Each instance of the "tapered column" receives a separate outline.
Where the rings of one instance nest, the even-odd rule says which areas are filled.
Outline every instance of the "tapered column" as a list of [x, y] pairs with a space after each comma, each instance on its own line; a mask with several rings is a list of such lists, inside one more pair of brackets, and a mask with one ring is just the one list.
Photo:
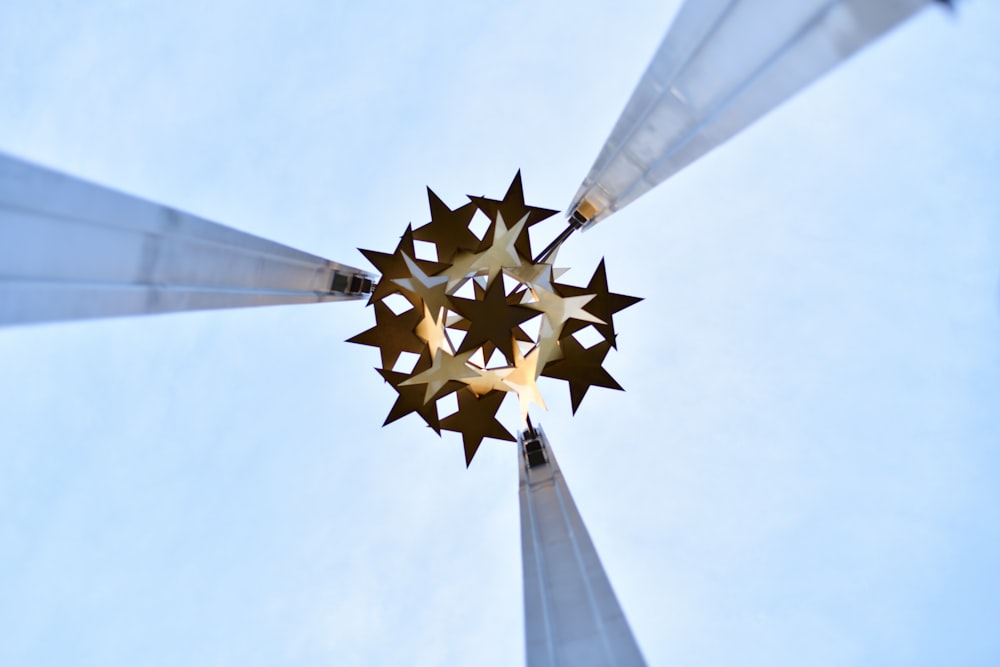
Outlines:
[[620, 209], [731, 137], [934, 0], [686, 0], [568, 209], [586, 228]]
[[543, 431], [538, 427], [519, 434], [520, 503], [527, 665], [533, 667], [602, 666], [606, 665], [637, 666], [645, 663]]
[[172, 209], [0, 154], [0, 325], [179, 311], [359, 299], [370, 293], [374, 277], [362, 271]]

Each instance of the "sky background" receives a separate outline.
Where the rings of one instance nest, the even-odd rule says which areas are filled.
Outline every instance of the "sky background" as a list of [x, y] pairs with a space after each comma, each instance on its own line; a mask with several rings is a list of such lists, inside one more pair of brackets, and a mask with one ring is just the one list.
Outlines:
[[[998, 665], [1000, 653], [1000, 4], [969, 0], [952, 13], [934, 6], [636, 203], [565, 245], [558, 263], [575, 268], [562, 281], [583, 286], [604, 256], [612, 290], [647, 298], [616, 318], [620, 344], [606, 365], [628, 392], [592, 389], [572, 419], [564, 383], [543, 382], [549, 412], [539, 414], [641, 648], [652, 665]], [[395, 392], [374, 372], [378, 351], [341, 342], [374, 322], [361, 302], [182, 314], [0, 329], [0, 665], [510, 665], [524, 661], [516, 459], [512, 444], [486, 441], [467, 471], [456, 433], [439, 439], [413, 416], [382, 429]], [[347, 264], [369, 268], [356, 247], [390, 251], [407, 223], [427, 222], [426, 184], [455, 207], [470, 193], [498, 197], [521, 168], [528, 203], [557, 209], [568, 205], [677, 9], [678, 2], [337, 3], [333, 2], [78, 2], [17, 0], [0, 4], [0, 150]], [[538, 248], [561, 228], [559, 220], [535, 228]]]

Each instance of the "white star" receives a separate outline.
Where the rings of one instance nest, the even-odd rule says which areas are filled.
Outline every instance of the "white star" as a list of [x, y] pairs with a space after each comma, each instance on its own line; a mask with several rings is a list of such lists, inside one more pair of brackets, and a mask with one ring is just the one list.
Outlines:
[[525, 424], [530, 404], [534, 403], [547, 410], [536, 382], [540, 373], [539, 362], [540, 350], [538, 346], [534, 347], [526, 357], [522, 356], [519, 347], [514, 345], [514, 369], [502, 380], [507, 384], [517, 393], [521, 414], [521, 425]]
[[444, 275], [430, 276], [424, 273], [416, 263], [407, 254], [403, 253], [403, 258], [410, 272], [412, 277], [392, 279], [394, 283], [422, 299], [433, 314], [438, 315], [440, 308], [448, 308], [447, 287], [448, 277]]
[[585, 310], [584, 306], [597, 296], [593, 294], [570, 297], [563, 297], [555, 292], [538, 287], [532, 290], [537, 302], [524, 304], [528, 307], [543, 312], [552, 325], [552, 329], [557, 335], [566, 321], [570, 319], [575, 319], [592, 323], [605, 324], [604, 321]]
[[466, 281], [470, 275], [479, 275], [484, 274], [488, 276], [488, 282], [492, 282], [496, 276], [500, 274], [503, 268], [521, 266], [524, 261], [516, 251], [515, 244], [529, 218], [527, 214], [511, 228], [507, 229], [503, 220], [502, 214], [498, 213], [494, 226], [494, 237], [491, 245], [482, 253], [461, 253], [454, 259], [451, 267], [442, 273], [449, 277], [448, 289], [452, 290]]
[[432, 367], [400, 383], [402, 385], [427, 384], [424, 403], [429, 403], [438, 392], [450, 381], [477, 376], [478, 372], [466, 363], [473, 352], [468, 352], [457, 355], [448, 354], [442, 349], [438, 349], [433, 359]]
[[438, 349], [443, 349], [446, 353], [453, 354], [454, 350], [445, 331], [445, 318], [443, 313], [440, 318], [435, 318], [428, 307], [424, 304], [424, 317], [418, 325], [415, 330], [416, 335], [426, 342], [432, 356], [436, 354]]
[[504, 379], [516, 369], [510, 367], [495, 369], [483, 369], [472, 367], [479, 376], [471, 379], [467, 378], [462, 380], [478, 397], [488, 393], [492, 390], [508, 391], [513, 391], [512, 387], [505, 384]]
[[547, 363], [563, 358], [563, 355], [558, 340], [558, 332], [554, 330], [548, 318], [543, 318], [538, 337], [539, 342], [537, 347], [538, 355], [538, 368], [544, 368]]

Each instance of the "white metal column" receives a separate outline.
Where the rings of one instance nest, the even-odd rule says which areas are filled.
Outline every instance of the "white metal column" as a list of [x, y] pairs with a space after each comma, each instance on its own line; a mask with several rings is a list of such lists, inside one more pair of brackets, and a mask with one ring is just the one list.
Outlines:
[[645, 663], [541, 426], [518, 435], [520, 462], [519, 485], [527, 665], [531, 667], [606, 666], [639, 666]]
[[178, 211], [0, 154], [0, 325], [164, 312], [359, 299], [371, 291], [374, 275]]
[[687, 0], [681, 8], [569, 208], [586, 228], [623, 207], [737, 133], [868, 44], [934, 0]]

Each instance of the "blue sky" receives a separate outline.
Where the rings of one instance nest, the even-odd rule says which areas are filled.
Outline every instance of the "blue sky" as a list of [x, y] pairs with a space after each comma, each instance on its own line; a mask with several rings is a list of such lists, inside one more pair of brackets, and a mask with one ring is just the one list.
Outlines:
[[[574, 418], [562, 383], [542, 386], [550, 411], [540, 416], [642, 649], [652, 665], [996, 665], [1000, 660], [995, 621], [1000, 611], [1000, 218], [1000, 7], [981, 0], [926, 11], [714, 153], [563, 248], [564, 281], [583, 285], [603, 255], [612, 289], [647, 299], [618, 317], [619, 347], [607, 364], [627, 393], [592, 390]], [[0, 330], [0, 663], [44, 665], [517, 664], [523, 651], [515, 456], [512, 446], [488, 441], [466, 471], [459, 440], [406, 420], [381, 429], [394, 395], [373, 370], [378, 353], [342, 342], [373, 320], [361, 304], [339, 303], [38, 326]], [[355, 266], [366, 266], [356, 248], [390, 249], [406, 224], [427, 219], [425, 184], [456, 206], [467, 193], [499, 196], [520, 167], [529, 203], [554, 208], [567, 205], [668, 25], [678, 3], [424, 3], [174, 2], [16, 2], [0, 5], [0, 150]]]

